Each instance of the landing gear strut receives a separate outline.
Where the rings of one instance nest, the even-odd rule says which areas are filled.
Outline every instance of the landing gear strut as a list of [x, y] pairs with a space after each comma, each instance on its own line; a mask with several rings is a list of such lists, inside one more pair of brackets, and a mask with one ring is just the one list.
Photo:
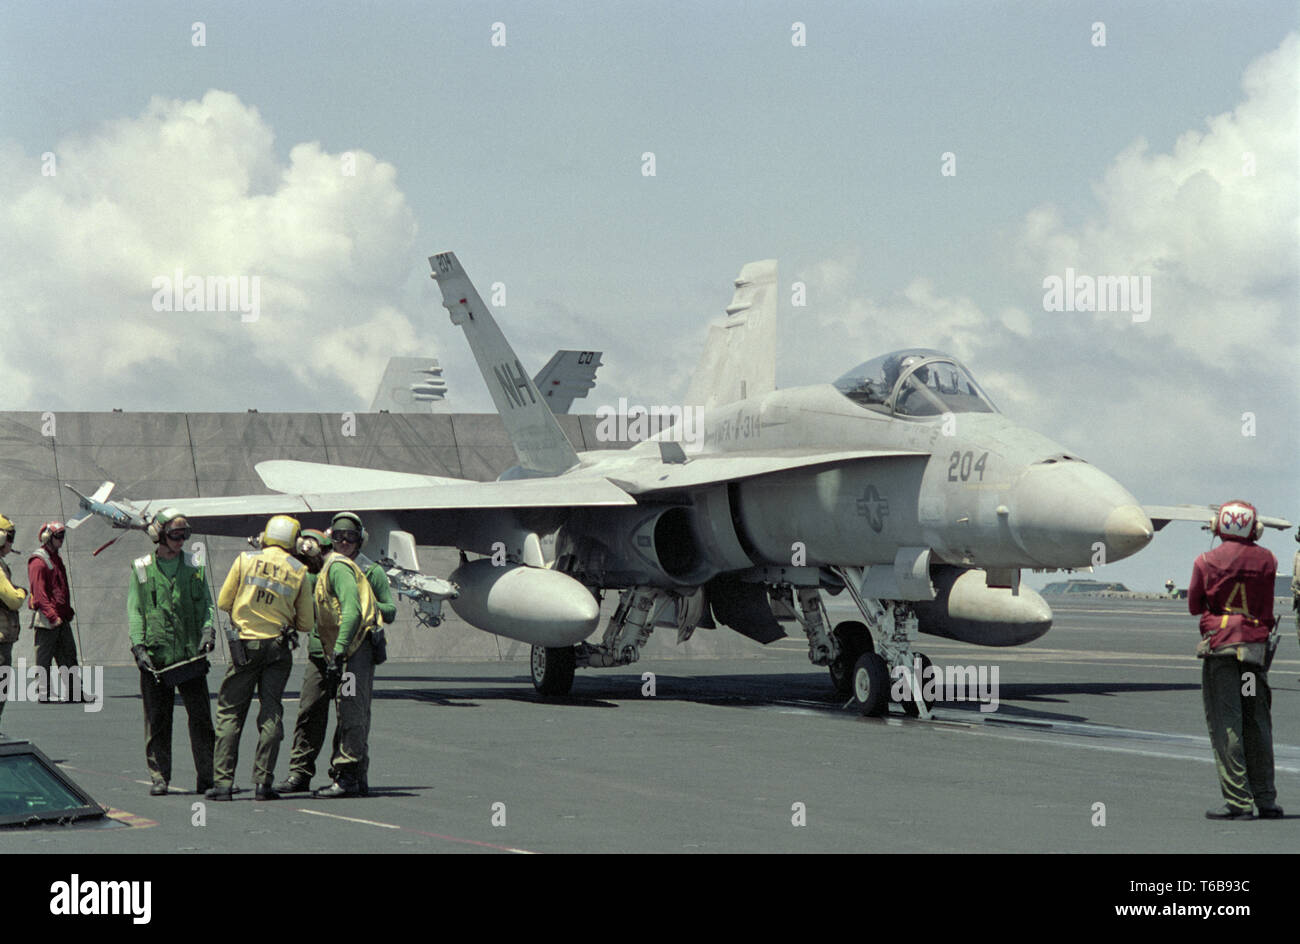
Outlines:
[[619, 604], [611, 618], [599, 645], [583, 642], [568, 647], [548, 648], [533, 645], [531, 652], [531, 669], [534, 686], [542, 695], [565, 695], [571, 690], [576, 667], [603, 668], [629, 665], [636, 662], [652, 631], [667, 607], [676, 607], [679, 641], [689, 637], [700, 617], [702, 597], [696, 596], [693, 608], [690, 599], [674, 592], [653, 587], [636, 587], [621, 591]]
[[[874, 641], [874, 651], [861, 651], [853, 664], [852, 689], [855, 701], [864, 715], [883, 714], [888, 704], [894, 679], [903, 682], [901, 703], [906, 714], [915, 717], [929, 719], [934, 699], [924, 697], [923, 686], [931, 663], [927, 656], [913, 651], [912, 644], [919, 631], [917, 618], [908, 602], [863, 597], [858, 590], [862, 583], [860, 569], [845, 568], [839, 571], [845, 587], [864, 617], [868, 643]], [[874, 684], [880, 681], [882, 667], [884, 685]], [[884, 702], [879, 700], [882, 689]], [[832, 681], [837, 677], [832, 669]]]

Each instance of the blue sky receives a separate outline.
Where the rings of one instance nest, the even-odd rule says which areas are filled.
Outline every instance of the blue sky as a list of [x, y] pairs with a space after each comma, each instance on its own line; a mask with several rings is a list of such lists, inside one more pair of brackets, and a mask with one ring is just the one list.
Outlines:
[[[783, 306], [779, 384], [822, 382], [874, 355], [906, 344], [954, 350], [1005, 411], [1102, 466], [1146, 502], [1255, 499], [1271, 513], [1297, 517], [1297, 254], [1296, 6], [1268, 3], [778, 3], [685, 4], [250, 4], [242, 3], [4, 4], [0, 28], [0, 309], [11, 323], [2, 409], [362, 409], [389, 354], [439, 354], [458, 410], [489, 410], [485, 389], [427, 280], [427, 254], [454, 248], [479, 285], [506, 284], [501, 324], [533, 370], [559, 345], [605, 350], [601, 385], [588, 402], [672, 402], [683, 393], [705, 325], [730, 298], [730, 281], [746, 260], [779, 257], [782, 283], [805, 282], [808, 307]], [[263, 280], [262, 318], [152, 311], [150, 279], [183, 264], [189, 273], [258, 274]], [[1115, 313], [1045, 313], [1042, 280], [1069, 267], [1081, 273], [1154, 276], [1152, 320], [1140, 326]], [[1184, 574], [1205, 540], [1192, 528], [1098, 574], [1151, 586]], [[45, 384], [36, 365], [57, 350], [59, 384]], [[1295, 545], [1287, 535], [1271, 542], [1286, 564]], [[940, 175], [943, 153], [956, 154], [956, 176]], [[359, 161], [354, 178], [338, 173], [345, 153]], [[58, 174], [41, 176], [43, 154], [56, 155]], [[642, 175], [642, 153], [655, 153], [655, 177]], [[806, 46], [791, 44], [793, 23], [806, 26]], [[206, 46], [192, 45], [192, 23], [204, 24]], [[1256, 435], [1241, 435], [1243, 414], [1256, 416]], [[494, 23], [505, 24], [505, 46], [493, 46]]]

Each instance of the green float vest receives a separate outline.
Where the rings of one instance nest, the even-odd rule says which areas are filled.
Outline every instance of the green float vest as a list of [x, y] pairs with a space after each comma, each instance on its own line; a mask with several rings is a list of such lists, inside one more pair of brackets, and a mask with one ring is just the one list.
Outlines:
[[154, 555], [150, 554], [133, 562], [134, 577], [137, 581], [145, 624], [145, 644], [152, 662], [160, 668], [197, 656], [206, 615], [205, 600], [205, 568], [190, 566], [184, 554], [179, 558], [176, 578], [173, 584], [158, 568]]

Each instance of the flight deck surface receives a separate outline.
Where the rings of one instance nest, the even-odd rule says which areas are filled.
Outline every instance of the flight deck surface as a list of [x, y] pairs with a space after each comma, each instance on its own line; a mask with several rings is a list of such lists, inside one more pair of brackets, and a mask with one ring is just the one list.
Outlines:
[[[256, 705], [243, 732], [235, 802], [215, 803], [194, 795], [184, 708], [176, 705], [173, 794], [156, 798], [148, 795], [137, 671], [125, 665], [105, 668], [107, 701], [97, 714], [72, 705], [9, 704], [3, 733], [33, 741], [125, 825], [102, 828], [43, 827], [0, 834], [6, 852], [52, 853], [735, 852], [1085, 852], [1108, 853], [1289, 852], [1295, 850], [1300, 809], [1300, 659], [1289, 615], [1271, 679], [1279, 804], [1295, 812], [1280, 822], [1209, 823], [1203, 811], [1221, 803], [1204, 724], [1194, 623], [1180, 602], [1089, 599], [1054, 603], [1057, 624], [1037, 643], [1009, 649], [979, 648], [923, 635], [918, 646], [938, 664], [998, 668], [998, 707], [991, 712], [972, 701], [942, 703], [931, 721], [912, 720], [895, 707], [887, 720], [864, 719], [831, 691], [826, 671], [808, 665], [802, 638], [783, 639], [744, 658], [643, 661], [626, 669], [579, 672], [571, 697], [544, 700], [533, 691], [526, 661], [479, 663], [390, 662], [377, 671], [371, 739], [371, 797], [320, 801], [302, 793], [272, 802], [254, 802], [250, 785]], [[296, 667], [288, 688], [277, 780], [286, 774], [302, 667]], [[322, 761], [312, 786], [327, 785]]]

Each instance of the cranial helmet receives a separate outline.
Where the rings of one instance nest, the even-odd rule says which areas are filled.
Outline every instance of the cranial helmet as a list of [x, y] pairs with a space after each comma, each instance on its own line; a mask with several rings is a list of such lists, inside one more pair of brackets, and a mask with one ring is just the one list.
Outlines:
[[270, 518], [261, 537], [261, 546], [277, 546], [292, 553], [295, 549], [300, 527], [299, 523], [295, 518], [285, 515], [277, 515]]
[[331, 540], [329, 536], [319, 530], [307, 529], [302, 531], [296, 543], [296, 552], [298, 556], [315, 557], [331, 548]]
[[12, 521], [3, 515], [0, 515], [0, 545], [15, 538], [16, 528]]
[[1220, 508], [1212, 525], [1212, 532], [1225, 540], [1252, 541], [1258, 539], [1263, 531], [1263, 525], [1259, 520], [1257, 511], [1254, 506], [1247, 502], [1238, 499], [1224, 503]]
[[340, 512], [334, 516], [331, 522], [331, 532], [338, 531], [354, 530], [360, 533], [360, 544], [364, 545], [368, 539], [368, 533], [365, 529], [359, 516], [351, 512]]
[[168, 507], [155, 514], [152, 520], [146, 529], [146, 533], [155, 544], [160, 543], [169, 522], [183, 515], [177, 509]]
[[62, 522], [55, 520], [43, 524], [38, 535], [38, 539], [39, 543], [44, 544], [51, 540], [54, 536], [65, 532], [65, 526]]

